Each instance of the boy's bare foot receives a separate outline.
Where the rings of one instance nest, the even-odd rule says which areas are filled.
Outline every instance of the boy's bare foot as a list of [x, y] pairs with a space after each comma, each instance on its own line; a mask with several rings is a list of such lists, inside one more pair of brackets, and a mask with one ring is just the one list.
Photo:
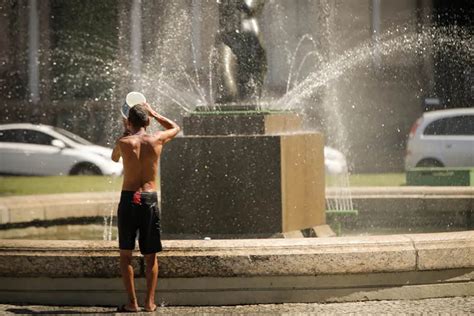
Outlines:
[[137, 312], [139, 311], [139, 307], [137, 305], [133, 305], [125, 304], [123, 305], [122, 305], [117, 308], [117, 312]]
[[150, 306], [145, 306], [144, 309], [146, 312], [152, 312], [156, 311], [157, 307], [157, 306], [158, 305], [154, 304]]

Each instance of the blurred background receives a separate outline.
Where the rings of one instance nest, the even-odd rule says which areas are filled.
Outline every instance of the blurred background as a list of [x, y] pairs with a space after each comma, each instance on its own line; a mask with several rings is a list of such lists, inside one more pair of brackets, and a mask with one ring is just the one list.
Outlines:
[[[351, 173], [400, 172], [404, 170], [405, 149], [410, 127], [423, 112], [437, 109], [473, 106], [473, 9], [469, 0], [359, 0], [355, 1], [333, 0], [267, 0], [259, 22], [269, 65], [263, 95], [259, 102], [263, 108], [292, 110], [302, 114], [306, 128], [326, 133], [326, 143], [345, 153]], [[215, 0], [182, 0], [178, 1], [116, 0], [0, 0], [0, 104], [2, 108], [0, 123], [26, 122], [53, 125], [75, 133], [94, 143], [110, 147], [121, 131], [120, 108], [128, 91], [137, 90], [145, 94], [149, 102], [165, 115], [180, 122], [183, 116], [197, 105], [212, 102], [210, 70], [213, 64], [212, 53], [218, 22], [217, 4]]]

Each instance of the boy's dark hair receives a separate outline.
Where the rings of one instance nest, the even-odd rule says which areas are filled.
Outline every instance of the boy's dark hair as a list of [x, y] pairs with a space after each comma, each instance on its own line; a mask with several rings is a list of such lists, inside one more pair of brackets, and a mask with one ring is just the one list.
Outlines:
[[148, 123], [148, 119], [149, 117], [148, 112], [144, 104], [138, 104], [134, 106], [129, 110], [128, 118], [129, 122], [135, 127], [137, 128], [146, 127]]

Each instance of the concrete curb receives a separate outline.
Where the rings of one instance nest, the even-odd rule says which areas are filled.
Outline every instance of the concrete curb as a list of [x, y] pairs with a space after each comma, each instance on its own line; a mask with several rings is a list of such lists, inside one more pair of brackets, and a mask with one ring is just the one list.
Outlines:
[[[211, 305], [304, 302], [350, 301], [369, 299], [392, 299], [407, 298], [417, 298], [474, 295], [474, 231], [451, 233], [356, 237], [290, 239], [164, 241], [165, 250], [159, 255], [160, 277], [158, 295], [172, 305]], [[51, 304], [57, 303], [59, 295], [63, 304], [91, 305], [96, 304], [117, 304], [123, 299], [123, 291], [119, 277], [118, 254], [116, 242], [88, 241], [50, 241], [0, 240], [0, 294], [4, 302]], [[135, 264], [139, 293], [144, 291], [144, 259], [137, 254]], [[94, 291], [94, 298], [90, 297], [89, 291]]]
[[29, 222], [35, 220], [52, 220], [67, 217], [84, 217], [107, 216], [117, 208], [120, 192], [95, 192], [93, 193], [71, 193], [65, 194], [43, 195], [0, 197], [0, 224]]
[[[474, 187], [443, 187], [421, 186], [400, 186], [398, 187], [351, 187], [348, 189], [353, 197], [376, 196], [412, 196], [416, 197], [439, 196], [450, 196], [474, 198]], [[329, 187], [326, 191], [328, 197], [331, 198], [337, 191], [344, 190], [344, 188], [333, 188]]]
[[[166, 277], [237, 276], [273, 275], [302, 275], [415, 271], [474, 267], [474, 230], [465, 232], [352, 237], [284, 239], [200, 240], [163, 240], [164, 250], [159, 256], [162, 264], [160, 276]], [[117, 242], [99, 241], [17, 240], [0, 240], [0, 276], [33, 276], [37, 277], [66, 276], [113, 277], [120, 276], [118, 268], [112, 262], [118, 258]], [[111, 260], [110, 264], [97, 266], [96, 259]], [[139, 267], [144, 264], [143, 258], [136, 253]], [[71, 265], [71, 260], [81, 260], [81, 266]], [[44, 270], [45, 264], [54, 266], [55, 272], [49, 269]], [[142, 271], [137, 271], [141, 277]], [[12, 264], [15, 260], [19, 264]], [[36, 259], [38, 264], [33, 264]]]

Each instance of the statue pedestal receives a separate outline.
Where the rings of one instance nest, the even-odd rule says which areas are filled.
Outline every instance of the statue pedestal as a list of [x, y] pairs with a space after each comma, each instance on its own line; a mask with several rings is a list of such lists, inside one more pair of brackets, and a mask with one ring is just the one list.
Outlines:
[[[242, 114], [236, 115], [223, 113], [218, 115], [195, 115], [185, 119], [184, 130], [185, 136], [176, 138], [164, 147], [161, 162], [161, 192], [162, 228], [164, 236], [171, 236], [175, 238], [182, 234], [188, 238], [217, 237], [268, 237], [278, 233], [308, 228], [325, 223], [325, 208], [324, 157], [323, 153], [324, 141], [321, 133], [296, 132], [289, 134], [277, 133], [278, 130], [295, 130], [298, 120], [295, 115], [271, 114]], [[256, 130], [264, 133], [250, 133]], [[235, 132], [240, 135], [229, 135]]]
[[183, 135], [270, 135], [299, 130], [301, 126], [301, 118], [293, 113], [283, 112], [269, 112], [247, 111], [224, 111], [220, 112], [201, 112], [193, 114], [184, 118], [183, 123]]

